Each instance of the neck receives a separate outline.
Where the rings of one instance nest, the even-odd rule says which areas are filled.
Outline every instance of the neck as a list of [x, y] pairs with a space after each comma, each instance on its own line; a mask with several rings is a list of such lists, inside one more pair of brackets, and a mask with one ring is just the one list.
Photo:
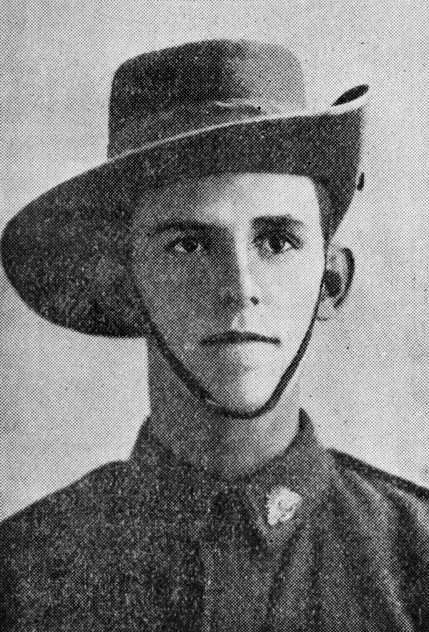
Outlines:
[[249, 474], [261, 467], [274, 457], [286, 449], [293, 439], [297, 431], [299, 420], [299, 392], [297, 379], [286, 388], [276, 406], [271, 410], [253, 419], [229, 418], [209, 408], [200, 400], [194, 397], [171, 369], [168, 363], [159, 351], [154, 342], [149, 341], [148, 346], [149, 372], [149, 386], [151, 409], [151, 430], [158, 440], [166, 447], [172, 450], [178, 458], [203, 468], [213, 475], [229, 480]]

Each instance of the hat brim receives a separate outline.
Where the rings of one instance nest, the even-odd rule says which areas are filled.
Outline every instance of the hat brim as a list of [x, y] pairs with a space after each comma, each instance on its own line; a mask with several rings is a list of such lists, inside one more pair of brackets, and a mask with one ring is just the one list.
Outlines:
[[219, 125], [191, 132], [137, 149], [88, 171], [57, 186], [30, 203], [10, 220], [3, 232], [1, 244], [2, 262], [9, 280], [20, 296], [34, 311], [52, 322], [84, 333], [126, 337], [138, 335], [133, 329], [114, 327], [90, 290], [94, 266], [100, 253], [95, 235], [109, 223], [128, 220], [123, 212], [118, 212], [122, 200], [133, 197], [146, 189], [170, 184], [183, 178], [198, 177], [229, 172], [265, 172], [304, 175], [322, 182], [331, 200], [330, 217], [322, 218], [327, 234], [333, 235], [352, 200], [356, 186], [360, 160], [362, 123], [367, 96], [366, 91], [357, 98], [319, 113], [294, 113], [283, 116], [274, 115]]

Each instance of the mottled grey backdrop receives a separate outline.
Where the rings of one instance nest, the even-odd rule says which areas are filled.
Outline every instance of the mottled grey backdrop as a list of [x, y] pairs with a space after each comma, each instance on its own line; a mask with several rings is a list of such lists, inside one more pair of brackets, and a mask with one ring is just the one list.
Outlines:
[[[364, 151], [365, 190], [357, 196], [337, 237], [356, 251], [357, 272], [351, 296], [339, 320], [318, 326], [307, 361], [302, 397], [324, 441], [379, 466], [429, 483], [428, 415], [429, 411], [428, 274], [429, 234], [427, 220], [429, 198], [428, 151], [429, 109], [429, 4], [420, 0], [258, 0], [3, 0], [1, 15], [1, 161], [2, 171], [0, 213], [1, 226], [28, 201], [57, 183], [105, 159], [108, 97], [112, 73], [122, 61], [141, 52], [187, 41], [217, 37], [240, 37], [270, 40], [289, 45], [304, 63], [309, 104], [325, 106], [353, 84], [369, 80], [373, 91]], [[0, 274], [0, 516], [4, 516], [82, 475], [88, 470], [108, 460], [127, 457], [139, 425], [148, 412], [144, 341], [96, 340], [52, 326], [29, 312]]]

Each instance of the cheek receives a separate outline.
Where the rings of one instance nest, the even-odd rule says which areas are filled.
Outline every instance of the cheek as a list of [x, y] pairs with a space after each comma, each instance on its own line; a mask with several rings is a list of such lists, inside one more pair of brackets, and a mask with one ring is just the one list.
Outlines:
[[213, 280], [204, 266], [193, 263], [181, 262], [172, 263], [170, 258], [161, 256], [154, 258], [147, 255], [134, 257], [132, 268], [135, 281], [145, 306], [151, 318], [161, 332], [167, 337], [172, 336], [177, 340], [194, 335], [198, 336], [204, 329], [203, 325], [210, 311]]
[[319, 294], [324, 268], [324, 257], [323, 250], [316, 249], [311, 256], [300, 253], [290, 261], [276, 270], [270, 271], [265, 275], [266, 300], [272, 307], [272, 314], [279, 324], [286, 328], [292, 323], [295, 331], [307, 328], [314, 311]]

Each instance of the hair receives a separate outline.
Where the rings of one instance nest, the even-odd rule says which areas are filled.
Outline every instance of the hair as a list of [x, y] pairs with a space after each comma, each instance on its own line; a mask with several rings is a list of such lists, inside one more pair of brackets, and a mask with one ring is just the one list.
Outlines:
[[319, 180], [314, 178], [312, 179], [319, 205], [321, 227], [326, 249], [331, 241], [333, 235], [332, 220], [332, 203], [328, 192], [324, 184], [323, 180]]

